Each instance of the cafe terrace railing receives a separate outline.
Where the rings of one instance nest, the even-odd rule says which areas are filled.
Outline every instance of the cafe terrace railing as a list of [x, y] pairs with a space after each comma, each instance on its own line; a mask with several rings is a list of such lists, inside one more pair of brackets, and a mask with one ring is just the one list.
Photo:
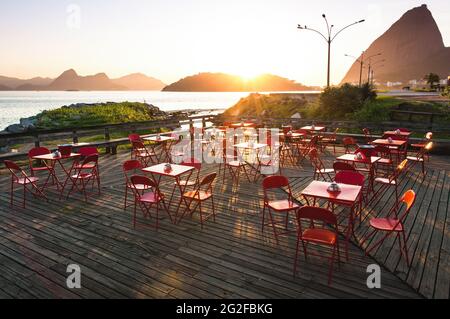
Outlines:
[[[341, 131], [337, 137], [352, 136], [361, 142], [365, 141], [361, 129], [368, 128], [372, 133], [374, 138], [379, 137], [382, 132], [398, 128], [406, 128], [423, 135], [429, 131], [450, 135], [450, 126], [431, 122], [425, 123], [401, 122], [393, 122], [371, 123], [352, 121], [316, 121], [309, 119], [281, 118], [226, 118], [221, 115], [203, 115], [205, 116], [181, 117], [174, 117], [164, 120], [103, 125], [98, 126], [43, 130], [34, 130], [21, 133], [10, 133], [0, 134], [0, 146], [7, 146], [31, 144], [37, 147], [47, 142], [58, 141], [70, 139], [73, 144], [79, 144], [79, 140], [84, 137], [101, 135], [102, 139], [88, 143], [96, 147], [104, 148], [106, 153], [116, 154], [118, 146], [130, 144], [127, 137], [115, 139], [110, 138], [113, 132], [127, 132], [132, 133], [141, 130], [154, 130], [159, 133], [162, 127], [170, 130], [183, 129], [187, 130], [196, 127], [207, 127], [213, 125], [220, 125], [224, 122], [235, 122], [250, 121], [254, 122], [260, 127], [272, 128], [290, 124], [297, 128], [313, 123], [317, 125], [323, 125], [327, 127], [328, 132], [332, 132], [338, 127]], [[434, 152], [443, 154], [450, 155], [450, 140], [443, 140], [435, 139]], [[22, 158], [26, 157], [27, 151], [20, 152], [0, 154], [0, 160]], [[411, 142], [420, 141], [420, 138], [411, 138]], [[51, 147], [57, 148], [56, 144]]]

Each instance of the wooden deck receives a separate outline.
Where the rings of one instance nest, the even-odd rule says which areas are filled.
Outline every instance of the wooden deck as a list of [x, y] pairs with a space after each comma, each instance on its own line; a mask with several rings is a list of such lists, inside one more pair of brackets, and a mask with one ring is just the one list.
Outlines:
[[[184, 219], [179, 225], [173, 225], [165, 217], [159, 231], [143, 228], [133, 229], [131, 222], [131, 208], [125, 213], [122, 208], [124, 192], [121, 165], [128, 157], [130, 153], [102, 156], [100, 164], [102, 179], [102, 195], [89, 200], [87, 204], [77, 195], [66, 201], [59, 201], [57, 195], [49, 189], [50, 203], [30, 199], [26, 209], [16, 208], [10, 209], [7, 176], [0, 176], [2, 187], [0, 198], [0, 298], [273, 298], [449, 298], [450, 217], [449, 213], [449, 172], [437, 169], [430, 171], [425, 179], [415, 171], [408, 174], [402, 183], [402, 188], [414, 188], [418, 193], [418, 201], [407, 222], [413, 267], [408, 270], [392, 242], [386, 242], [374, 255], [375, 260], [366, 256], [355, 242], [350, 248], [350, 260], [335, 269], [332, 285], [327, 285], [328, 264], [321, 258], [300, 259], [298, 276], [293, 280], [292, 271], [295, 242], [294, 236], [283, 238], [277, 246], [270, 229], [261, 232], [261, 206], [262, 190], [259, 183], [249, 183], [243, 180], [238, 187], [232, 187], [230, 181], [223, 183], [221, 174], [215, 187], [215, 197], [218, 214], [216, 222], [208, 221], [202, 231], [197, 217]], [[306, 166], [301, 169], [285, 170], [297, 194], [312, 180], [310, 167]], [[382, 288], [370, 290], [366, 287], [367, 265], [380, 262], [384, 266], [382, 274]], [[82, 288], [71, 290], [66, 287], [66, 266], [74, 263], [80, 265], [82, 270]], [[386, 196], [378, 201], [373, 210], [365, 212], [372, 216], [393, 202]], [[203, 174], [218, 170], [217, 165], [204, 165]], [[358, 227], [358, 234], [362, 236], [367, 226]]]

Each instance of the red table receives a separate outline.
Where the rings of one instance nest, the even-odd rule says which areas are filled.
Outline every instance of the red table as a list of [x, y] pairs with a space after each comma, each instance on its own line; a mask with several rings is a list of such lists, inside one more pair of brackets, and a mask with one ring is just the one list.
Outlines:
[[[77, 153], [72, 153], [69, 155], [54, 156], [53, 154], [47, 154], [43, 155], [35, 156], [31, 159], [44, 161], [43, 162], [49, 170], [49, 173], [55, 180], [57, 184], [58, 190], [61, 185], [60, 196], [60, 200], [69, 179], [78, 190], [79, 190], [75, 180], [73, 180], [71, 175], [75, 165], [76, 161], [73, 161], [71, 166], [69, 170], [66, 169], [62, 162], [62, 161], [72, 159], [78, 159], [81, 155]], [[66, 176], [64, 183], [60, 182], [55, 172], [55, 166], [56, 162], [61, 167]], [[48, 163], [52, 163], [49, 165]]]
[[336, 160], [351, 163], [355, 165], [360, 164], [368, 165], [369, 167], [369, 180], [370, 190], [374, 189], [373, 188], [373, 182], [375, 174], [375, 170], [374, 169], [377, 162], [381, 160], [381, 157], [377, 157], [371, 156], [370, 161], [366, 158], [367, 159], [358, 159], [355, 154], [346, 154], [336, 158]]
[[310, 205], [308, 198], [314, 198], [314, 206], [317, 199], [321, 199], [337, 204], [345, 206], [350, 207], [351, 211], [349, 215], [349, 223], [347, 228], [346, 241], [346, 255], [348, 261], [348, 253], [349, 243], [352, 233], [354, 236], [354, 225], [355, 207], [359, 201], [360, 195], [361, 197], [362, 187], [360, 186], [351, 185], [343, 184], [339, 184], [341, 192], [337, 193], [332, 193], [328, 192], [329, 182], [313, 181], [310, 185], [303, 190], [301, 194], [305, 199], [308, 205]]
[[383, 133], [386, 135], [398, 136], [406, 138], [408, 137], [413, 133], [411, 132], [403, 132], [391, 131], [387, 131]]
[[377, 139], [372, 142], [372, 144], [380, 145], [384, 146], [397, 147], [399, 148], [403, 146], [408, 142], [404, 140], [392, 140], [390, 143], [388, 139]]
[[[159, 144], [163, 144], [163, 149], [165, 156], [166, 154], [166, 159], [170, 161], [171, 160], [170, 151], [170, 147], [167, 147], [167, 143], [177, 141], [177, 139], [176, 137], [168, 136], [149, 136], [151, 137], [147, 137], [143, 138], [143, 140], [148, 141]], [[159, 156], [158, 161], [158, 163], [161, 159]], [[155, 150], [153, 150], [155, 153], [156, 154]]]
[[[171, 170], [167, 171], [165, 167], [168, 163], [162, 163], [153, 166], [142, 169], [143, 173], [150, 173], [153, 179], [159, 188], [161, 181], [162, 177], [167, 177], [175, 179], [175, 186], [173, 190], [167, 207], [168, 211], [167, 212], [172, 222], [176, 225], [179, 210], [182, 202], [185, 201], [185, 204], [187, 204], [185, 199], [183, 199], [183, 195], [187, 186], [183, 187], [180, 182], [180, 177], [185, 174], [189, 174], [188, 175], [186, 180], [189, 180], [192, 174], [195, 169], [194, 167], [174, 164], [171, 164]], [[173, 197], [176, 187], [178, 187], [180, 194], [180, 200], [177, 209], [175, 213], [175, 217], [173, 220], [170, 213], [170, 209], [172, 202]], [[182, 219], [180, 218], [178, 222]]]

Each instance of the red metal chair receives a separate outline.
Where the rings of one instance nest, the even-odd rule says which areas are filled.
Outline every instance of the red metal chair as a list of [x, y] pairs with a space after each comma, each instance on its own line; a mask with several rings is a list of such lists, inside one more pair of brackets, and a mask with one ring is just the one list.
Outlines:
[[[375, 237], [378, 232], [384, 232], [385, 234], [374, 244], [372, 246], [368, 245], [365, 250], [366, 254], [368, 254], [376, 248], [382, 245], [382, 244], [391, 234], [395, 234], [398, 241], [401, 254], [405, 254], [407, 265], [410, 266], [410, 261], [408, 255], [406, 238], [404, 224], [405, 220], [414, 204], [415, 203], [416, 195], [413, 190], [408, 190], [402, 197], [392, 208], [386, 218], [372, 218], [369, 222], [370, 226], [373, 230], [365, 237], [361, 243], [361, 247], [368, 240]], [[402, 204], [406, 205], [404, 213], [399, 218], [398, 213], [398, 207]]]
[[[233, 184], [239, 183], [241, 172], [242, 171], [244, 172], [246, 177], [249, 182], [251, 181], [247, 167], [249, 167], [248, 163], [243, 160], [241, 156], [237, 153], [235, 149], [228, 146], [225, 138], [223, 142], [222, 155], [222, 159], [224, 167], [223, 180], [225, 183], [227, 169], [232, 178]], [[222, 169], [220, 164], [219, 171]]]
[[425, 158], [428, 153], [429, 153], [433, 146], [433, 142], [429, 142], [414, 156], [407, 156], [407, 160], [408, 160], [414, 163], [420, 163], [422, 168], [422, 174], [425, 174]]
[[350, 137], [344, 137], [343, 140], [343, 144], [345, 149], [345, 153], [348, 154], [354, 153], [353, 152], [351, 149], [352, 147], [356, 147], [357, 143], [357, 142], [354, 138]]
[[[272, 176], [266, 177], [263, 181], [264, 201], [264, 205], [262, 217], [262, 232], [264, 232], [265, 226], [272, 226], [276, 241], [278, 244], [278, 236], [287, 234], [293, 231], [288, 231], [289, 219], [289, 212], [296, 212], [300, 206], [296, 203], [294, 201], [288, 179], [286, 177], [278, 175], [279, 176]], [[285, 226], [284, 232], [277, 232], [277, 221], [272, 211], [279, 214], [285, 213], [284, 228]], [[287, 198], [283, 199], [271, 199], [269, 196], [269, 192], [275, 190], [283, 190], [287, 192]], [[270, 221], [266, 223], [265, 218], [267, 208], [270, 220]]]
[[72, 186], [68, 193], [66, 198], [68, 198], [74, 189], [75, 188], [83, 193], [86, 202], [88, 198], [88, 195], [86, 189], [90, 182], [92, 182], [92, 189], [94, 189], [94, 184], [97, 184], [98, 194], [99, 196], [101, 192], [100, 183], [100, 178], [98, 166], [98, 154], [88, 156], [83, 160], [78, 168], [74, 169], [75, 174], [71, 176]]
[[399, 182], [398, 180], [399, 176], [403, 173], [407, 166], [408, 161], [406, 158], [404, 161], [400, 163], [392, 174], [388, 177], [375, 177], [374, 182], [380, 186], [377, 191], [376, 190], [368, 204], [370, 205], [375, 198], [382, 194], [390, 187], [395, 187], [395, 192], [396, 200], [397, 202], [399, 198], [398, 191], [398, 186]]
[[81, 156], [80, 158], [75, 161], [77, 161], [74, 166], [74, 169], [84, 169], [89, 170], [93, 168], [95, 164], [94, 163], [90, 163], [83, 166], [81, 164], [85, 158], [86, 159], [88, 156], [95, 155], [99, 155], [98, 149], [95, 147], [83, 147], [78, 150], [78, 152]]
[[35, 160], [33, 160], [33, 157], [43, 155], [51, 154], [50, 150], [44, 147], [36, 147], [32, 149], [28, 152], [28, 154], [29, 164], [31, 176], [35, 177], [35, 173], [40, 172], [47, 172], [47, 178], [42, 188], [43, 190], [47, 186], [50, 179], [51, 177], [52, 181], [52, 185], [56, 184], [58, 189], [59, 189], [59, 183], [56, 183], [54, 172], [54, 166], [55, 162], [53, 162], [53, 161], [46, 165], [39, 165], [40, 163], [39, 162], [37, 167], [35, 164]]
[[158, 157], [154, 151], [152, 150], [148, 150], [142, 141], [133, 141], [132, 144], [134, 155], [135, 158], [140, 161], [143, 166], [146, 167], [150, 165], [151, 164], [153, 165], [158, 163]]
[[[196, 190], [186, 192], [183, 194], [183, 198], [185, 201], [186, 209], [180, 219], [180, 221], [187, 211], [192, 216], [198, 207], [200, 218], [201, 227], [203, 230], [204, 222], [212, 216], [215, 223], [215, 215], [216, 217], [213, 190], [213, 184], [217, 176], [216, 172], [205, 176], [198, 184], [198, 186]], [[212, 203], [212, 212], [204, 217], [204, 212], [202, 208], [202, 203], [210, 199]], [[195, 206], [191, 207], [193, 202], [195, 202]]]
[[373, 138], [369, 129], [367, 128], [365, 128], [362, 130], [364, 135], [366, 144], [371, 144], [371, 143], [373, 139]]
[[25, 171], [20, 168], [17, 164], [11, 161], [5, 159], [4, 164], [11, 174], [10, 199], [10, 206], [12, 207], [14, 203], [14, 185], [17, 184], [23, 186], [23, 202], [22, 207], [25, 208], [26, 206], [26, 193], [29, 192], [35, 197], [39, 196], [40, 197], [45, 198], [48, 202], [48, 198], [45, 195], [40, 189], [37, 185], [39, 178], [32, 176], [28, 176]]
[[[411, 145], [412, 148], [419, 149], [419, 150], [426, 146], [429, 143], [427, 142], [431, 142], [433, 137], [433, 133], [432, 132], [428, 132], [425, 136], [425, 137], [421, 142], [412, 144]], [[427, 153], [428, 162], [430, 158], [429, 157]]]
[[332, 134], [326, 135], [322, 135], [324, 136], [320, 139], [319, 143], [322, 147], [322, 148], [324, 151], [327, 146], [332, 146], [334, 154], [336, 154], [337, 135], [339, 128], [336, 128], [334, 132]]
[[337, 173], [341, 171], [356, 171], [355, 167], [352, 165], [346, 162], [336, 161], [335, 163], [334, 161], [333, 168], [334, 172]]
[[312, 164], [314, 168], [314, 177], [313, 175], [314, 180], [321, 178], [325, 181], [329, 180], [330, 181], [334, 180], [333, 179], [332, 175], [334, 175], [335, 171], [336, 170], [332, 169], [325, 168], [325, 166], [320, 158], [319, 154], [316, 148], [310, 149], [309, 156]]
[[[136, 141], [141, 142], [143, 142], [143, 140], [139, 134], [133, 133], [128, 136], [128, 138], [131, 144]], [[133, 159], [133, 158], [135, 154], [135, 150], [134, 152], [133, 146], [131, 150], [130, 158]]]
[[[297, 210], [298, 231], [293, 273], [295, 278], [297, 271], [298, 256], [301, 242], [302, 245], [306, 261], [308, 256], [307, 245], [311, 243], [317, 245], [330, 247], [332, 248], [331, 257], [327, 257], [330, 261], [328, 276], [328, 285], [332, 284], [331, 283], [336, 253], [340, 264], [339, 234], [337, 232], [338, 227], [336, 216], [330, 211], [326, 209], [317, 207], [305, 206]], [[306, 220], [309, 227], [305, 229], [302, 224], [302, 220]], [[323, 256], [323, 254], [316, 254], [310, 253], [310, 255]], [[333, 227], [329, 228], [324, 228], [328, 225]], [[316, 225], [318, 221], [320, 225]]]
[[378, 154], [376, 155], [382, 158], [376, 163], [376, 168], [377, 170], [380, 166], [386, 168], [386, 171], [392, 171], [394, 164], [394, 162], [392, 158], [392, 153], [390, 148], [386, 146], [382, 145], [377, 145], [375, 148], [375, 152]]
[[[130, 179], [132, 187], [133, 192], [135, 197], [135, 201], [133, 219], [133, 227], [136, 228], [137, 222], [137, 205], [143, 214], [144, 218], [153, 218], [151, 213], [151, 209], [156, 205], [156, 209], [155, 224], [149, 226], [153, 226], [157, 231], [159, 227], [159, 213], [162, 208], [164, 208], [172, 222], [172, 218], [167, 208], [166, 204], [164, 200], [164, 196], [161, 192], [157, 184], [151, 179], [145, 176], [132, 175]], [[141, 188], [145, 188], [144, 190]]]
[[122, 167], [125, 178], [125, 187], [124, 206], [124, 210], [126, 210], [126, 208], [130, 206], [127, 201], [128, 199], [128, 189], [132, 190], [134, 188], [138, 191], [142, 192], [149, 189], [146, 185], [138, 185], [140, 184], [134, 185], [132, 184], [130, 178], [130, 173], [133, 172], [133, 174], [140, 172], [143, 167], [140, 161], [136, 160], [129, 160], [124, 163]]

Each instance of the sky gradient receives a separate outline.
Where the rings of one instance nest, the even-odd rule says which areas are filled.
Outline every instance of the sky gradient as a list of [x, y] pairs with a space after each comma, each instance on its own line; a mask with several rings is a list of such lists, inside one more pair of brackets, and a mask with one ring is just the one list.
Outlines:
[[112, 78], [135, 72], [141, 72], [170, 83], [182, 77], [202, 72], [225, 72], [249, 77], [262, 73], [273, 73], [310, 85], [324, 85], [326, 81], [326, 42], [316, 34], [295, 29], [298, 23], [326, 31], [321, 14], [326, 13], [330, 22], [338, 28], [361, 19], [366, 19], [365, 23], [352, 27], [341, 34], [333, 45], [332, 60], [332, 83], [340, 82], [353, 61], [343, 54], [358, 55], [395, 22], [404, 12], [423, 3], [427, 4], [439, 26], [446, 46], [450, 46], [450, 6], [448, 0], [412, 1], [393, 1], [383, 0], [371, 1], [343, 0], [339, 1], [269, 0], [92, 0], [67, 1], [56, 0], [1, 0], [0, 5], [0, 26], [2, 47], [0, 51], [0, 75], [28, 78], [36, 76], [55, 77], [68, 68], [74, 68], [81, 75], [105, 72]]

